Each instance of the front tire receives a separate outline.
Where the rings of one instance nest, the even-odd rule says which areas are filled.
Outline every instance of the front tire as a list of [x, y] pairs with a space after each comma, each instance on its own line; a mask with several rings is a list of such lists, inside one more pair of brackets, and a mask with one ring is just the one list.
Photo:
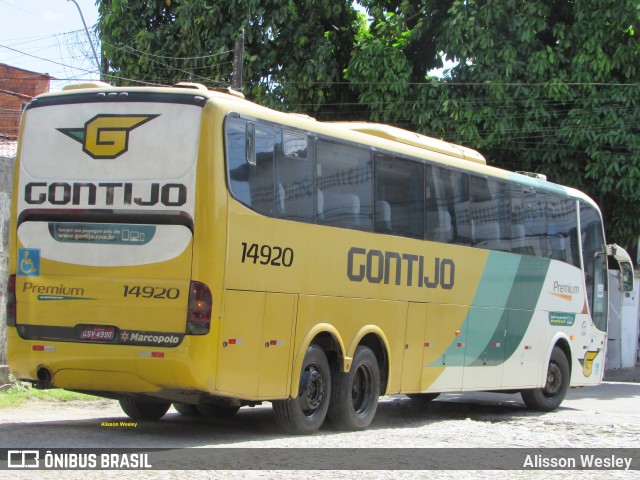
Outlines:
[[119, 401], [121, 407], [125, 414], [131, 418], [137, 420], [158, 420], [164, 416], [170, 407], [171, 403], [159, 402], [147, 402], [136, 400], [129, 398], [124, 398]]
[[535, 410], [548, 412], [554, 410], [561, 404], [565, 397], [570, 384], [570, 369], [568, 360], [565, 354], [557, 345], [552, 351], [547, 372], [545, 387], [527, 390], [522, 390], [521, 394], [525, 404], [530, 408]]
[[378, 361], [372, 350], [365, 346], [360, 346], [356, 349], [353, 359], [351, 368], [348, 373], [340, 373], [334, 377], [332, 388], [332, 396], [328, 414], [329, 419], [336, 428], [348, 430], [358, 430], [366, 428], [371, 422], [376, 413], [380, 391], [380, 377]]
[[317, 431], [325, 420], [331, 395], [331, 373], [328, 361], [324, 352], [319, 346], [312, 344], [308, 348], [303, 361], [297, 398], [292, 399], [273, 401], [273, 408], [276, 419], [281, 428], [288, 433], [309, 435]]

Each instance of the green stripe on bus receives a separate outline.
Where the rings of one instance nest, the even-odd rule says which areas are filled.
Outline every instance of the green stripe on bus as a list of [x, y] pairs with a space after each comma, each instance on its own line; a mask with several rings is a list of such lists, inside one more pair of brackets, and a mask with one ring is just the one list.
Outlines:
[[[499, 332], [504, 332], [504, 328], [501, 328], [501, 321], [515, 284], [521, 262], [521, 256], [507, 254], [499, 252], [490, 252], [482, 278], [471, 307], [463, 325], [463, 329], [466, 333], [466, 344], [464, 364], [469, 365], [479, 359], [482, 365], [486, 360], [484, 351], [497, 349], [489, 347]], [[503, 342], [502, 338], [498, 342]]]
[[500, 318], [489, 341], [483, 344], [477, 335], [473, 335], [477, 329], [467, 332], [468, 348], [477, 342], [477, 346], [472, 352], [479, 352], [475, 357], [468, 355], [466, 365], [498, 365], [511, 357], [521, 342], [531, 322], [535, 308], [538, 302], [550, 264], [549, 260], [528, 256], [520, 256], [516, 277], [523, 280], [512, 284], [506, 303], [500, 313]]
[[[519, 345], [530, 323], [544, 283], [550, 263], [549, 260], [523, 255], [519, 256], [497, 252], [491, 252], [488, 259], [472, 305], [461, 329], [465, 334], [464, 339], [456, 338], [445, 352], [448, 366], [470, 366], [499, 365], [511, 356]], [[465, 348], [461, 349], [458, 345], [461, 341], [465, 341]], [[432, 366], [437, 366], [441, 360], [437, 359]], [[521, 281], [515, 282], [516, 277]]]

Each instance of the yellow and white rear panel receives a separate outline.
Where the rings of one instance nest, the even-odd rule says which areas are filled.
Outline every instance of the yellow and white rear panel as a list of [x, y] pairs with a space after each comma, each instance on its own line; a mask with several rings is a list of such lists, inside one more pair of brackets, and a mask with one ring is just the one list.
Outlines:
[[[9, 333], [27, 341], [9, 341], [9, 358], [16, 377], [34, 379], [37, 367], [46, 366], [53, 374], [53, 385], [68, 388], [141, 391], [158, 389], [136, 375], [159, 349], [180, 350], [185, 338], [186, 313], [191, 275], [196, 169], [202, 109], [190, 95], [168, 94], [142, 95], [94, 91], [41, 97], [30, 104], [24, 115], [15, 189], [14, 219], [17, 225], [12, 243], [12, 273], [16, 273], [17, 329]], [[111, 381], [90, 380], [92, 371], [99, 371]]]

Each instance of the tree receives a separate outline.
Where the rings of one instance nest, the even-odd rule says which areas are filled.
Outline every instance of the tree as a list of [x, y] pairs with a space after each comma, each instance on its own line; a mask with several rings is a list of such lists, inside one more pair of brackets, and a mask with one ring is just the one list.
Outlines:
[[[620, 2], [616, 0], [434, 0], [369, 0], [365, 3], [373, 19], [371, 28], [361, 33], [353, 52], [347, 75], [361, 102], [369, 104], [374, 118], [479, 149], [492, 164], [510, 169], [545, 172], [551, 180], [584, 190], [599, 203], [604, 213], [609, 239], [628, 246], [633, 244], [640, 234], [640, 215], [636, 214], [640, 193], [640, 112], [638, 108], [640, 88], [639, 5], [637, 1]], [[457, 61], [444, 78], [423, 77], [428, 69], [438, 65], [441, 56]]]
[[109, 60], [113, 83], [121, 84], [139, 84], [143, 82], [166, 85], [181, 81], [199, 82], [211, 87], [229, 85], [234, 42], [244, 29], [245, 35], [244, 74], [246, 95], [267, 105], [285, 110], [293, 109], [323, 116], [339, 114], [332, 105], [344, 103], [344, 95], [351, 95], [343, 80], [343, 72], [348, 63], [357, 25], [357, 15], [349, 0], [265, 0], [229, 0], [225, 2], [206, 0], [107, 0], [99, 2], [100, 20], [99, 27], [104, 51]]
[[[350, 0], [155, 0], [105, 0], [100, 3], [100, 32], [116, 83], [147, 82], [166, 84], [179, 80], [191, 80], [211, 86], [228, 83], [234, 40], [245, 29], [245, 94], [254, 101], [283, 110], [293, 110], [329, 120], [366, 120], [381, 121], [481, 150], [490, 164], [510, 169], [543, 172], [554, 182], [576, 187], [591, 195], [602, 206], [609, 239], [630, 247], [640, 235], [640, 215], [635, 214], [640, 195], [640, 91], [639, 0], [360, 0], [371, 20], [359, 16]], [[456, 62], [442, 77], [432, 76], [431, 70], [443, 67], [445, 59]]]

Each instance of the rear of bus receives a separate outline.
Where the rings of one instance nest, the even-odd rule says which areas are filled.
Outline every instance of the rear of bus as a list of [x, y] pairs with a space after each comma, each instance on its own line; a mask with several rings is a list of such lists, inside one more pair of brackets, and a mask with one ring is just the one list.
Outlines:
[[42, 387], [58, 387], [116, 397], [140, 392], [153, 398], [168, 398], [195, 387], [208, 388], [192, 357], [210, 329], [211, 294], [206, 284], [191, 280], [194, 237], [195, 188], [199, 138], [205, 100], [196, 90], [91, 88], [40, 96], [27, 106], [23, 117], [13, 193], [8, 314], [8, 363], [16, 378], [36, 383]]

